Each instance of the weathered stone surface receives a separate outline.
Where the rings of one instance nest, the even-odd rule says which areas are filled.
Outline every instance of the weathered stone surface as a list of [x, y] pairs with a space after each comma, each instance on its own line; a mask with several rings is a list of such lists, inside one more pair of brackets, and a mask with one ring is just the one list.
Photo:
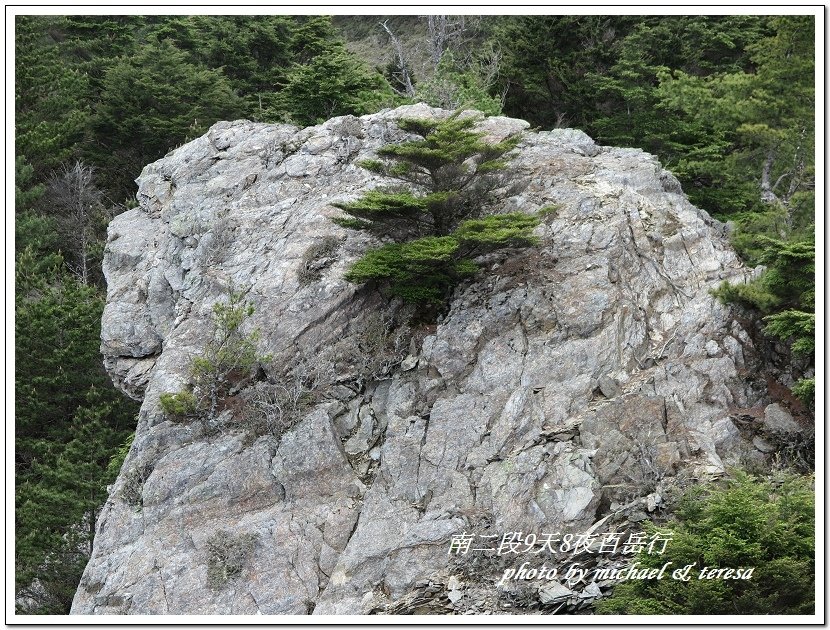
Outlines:
[[[247, 325], [261, 331], [260, 350], [273, 356], [274, 366], [287, 366], [360, 332], [387, 301], [342, 279], [347, 268], [371, 242], [367, 235], [342, 229], [329, 220], [339, 212], [329, 202], [354, 198], [383, 180], [356, 165], [383, 145], [406, 137], [393, 123], [399, 117], [446, 116], [450, 113], [416, 105], [362, 117], [341, 117], [308, 129], [240, 121], [217, 124], [205, 135], [146, 167], [139, 180], [139, 206], [112, 221], [105, 258], [108, 298], [103, 320], [102, 349], [113, 380], [132, 396], [144, 398], [135, 441], [98, 523], [95, 548], [73, 604], [73, 613], [354, 614], [393, 606], [431, 575], [447, 568], [450, 538], [488, 522], [496, 532], [584, 531], [616, 506], [657, 509], [654, 492], [681, 471], [692, 479], [719, 474], [753, 448], [729, 421], [730, 408], [767, 407], [767, 423], [788, 424], [750, 374], [761, 369], [749, 336], [708, 291], [723, 281], [749, 277], [727, 242], [723, 227], [687, 201], [675, 179], [642, 150], [601, 148], [579, 130], [527, 132], [512, 164], [513, 182], [496, 192], [495, 209], [530, 212], [554, 203], [559, 211], [538, 228], [539, 247], [493, 255], [480, 262], [486, 271], [458, 290], [437, 326], [425, 330], [405, 363], [380, 383], [341, 384], [283, 435], [247, 439], [243, 430], [207, 435], [194, 424], [173, 424], [161, 414], [158, 395], [187, 385], [190, 361], [208, 342], [212, 305], [231, 289], [244, 291], [256, 310]], [[218, 532], [255, 536], [252, 554], [241, 574], [217, 589], [208, 584], [206, 544]], [[304, 253], [330, 235], [340, 244], [336, 255], [312, 282], [300, 281]], [[493, 140], [528, 126], [523, 121], [492, 117], [481, 126]], [[451, 590], [459, 607], [470, 599], [467, 587]], [[142, 499], [139, 507], [122, 499], [130, 488]]]
[[539, 588], [538, 591], [540, 601], [544, 604], [553, 603], [558, 603], [566, 600], [574, 594], [570, 589], [556, 581], [544, 585]]
[[760, 451], [763, 453], [770, 453], [774, 451], [775, 447], [761, 437], [759, 436], [755, 436], [752, 441], [753, 445]]
[[794, 420], [792, 415], [778, 403], [769, 404], [765, 409], [763, 423], [765, 427], [768, 431], [777, 431], [787, 433], [794, 433], [799, 432], [801, 428], [798, 423]]

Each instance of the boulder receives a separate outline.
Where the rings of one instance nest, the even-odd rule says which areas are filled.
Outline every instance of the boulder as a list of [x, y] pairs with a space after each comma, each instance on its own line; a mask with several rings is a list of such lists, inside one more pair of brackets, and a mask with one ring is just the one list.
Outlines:
[[[638, 150], [601, 147], [579, 130], [526, 131], [509, 166], [511, 180], [494, 192], [493, 212], [559, 207], [537, 229], [538, 247], [494, 254], [481, 261], [483, 271], [458, 288], [437, 324], [416, 329], [404, 364], [373, 380], [358, 382], [347, 372], [334, 375], [330, 393], [281, 434], [253, 436], [231, 424], [217, 434], [163, 416], [159, 394], [179, 390], [190, 381], [189, 365], [210, 340], [212, 305], [238, 290], [254, 308], [245, 330], [259, 330], [258, 351], [272, 357], [267, 376], [360, 335], [378, 314], [398, 308], [379, 293], [346, 282], [344, 272], [373, 242], [368, 234], [338, 227], [333, 202], [355, 199], [368, 189], [391, 183], [357, 165], [385, 145], [408, 137], [394, 125], [399, 117], [447, 117], [451, 113], [419, 104], [359, 117], [340, 117], [308, 129], [243, 121], [225, 122], [145, 168], [139, 179], [139, 206], [113, 219], [103, 262], [109, 288], [102, 324], [102, 352], [114, 383], [143, 402], [131, 451], [99, 517], [94, 549], [72, 605], [73, 614], [360, 614], [404, 599], [427, 577], [448, 567], [451, 538], [461, 533], [514, 532], [582, 531], [609, 511], [609, 506], [655, 496], [656, 486], [682, 471], [720, 471], [738, 459], [742, 437], [722, 432], [730, 407], [770, 406], [767, 394], [742, 375], [760, 371], [758, 353], [732, 313], [709, 293], [724, 280], [741, 281], [749, 277], [717, 222], [691, 204], [653, 156]], [[209, 549], [219, 540], [251, 547], [241, 571], [217, 587], [209, 578]], [[325, 238], [337, 243], [337, 252], [309, 278], [303, 278], [304, 260]], [[526, 122], [499, 117], [481, 124], [493, 141], [529, 127]], [[782, 410], [771, 404], [765, 417], [768, 425], [792, 427]], [[569, 595], [548, 584], [538, 594], [548, 601]], [[456, 605], [467, 601], [467, 590], [449, 589]], [[138, 507], [122, 497], [144, 497]]]

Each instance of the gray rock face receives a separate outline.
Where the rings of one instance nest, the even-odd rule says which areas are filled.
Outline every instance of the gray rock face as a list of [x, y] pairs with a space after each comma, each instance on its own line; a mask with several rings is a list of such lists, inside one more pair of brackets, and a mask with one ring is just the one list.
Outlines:
[[[104, 265], [109, 295], [103, 318], [102, 349], [113, 380], [128, 394], [143, 401], [135, 441], [99, 520], [94, 550], [71, 609], [80, 614], [358, 614], [392, 603], [408, 594], [418, 581], [447, 567], [450, 538], [486, 520], [496, 532], [582, 532], [620, 506], [650, 496], [676, 479], [699, 479], [723, 473], [725, 466], [764, 455], [729, 419], [737, 411], [772, 404], [752, 374], [761, 368], [748, 334], [708, 292], [724, 280], [740, 281], [749, 276], [728, 245], [722, 226], [689, 203], [673, 177], [643, 151], [600, 147], [578, 130], [527, 132], [512, 164], [513, 181], [496, 192], [499, 210], [531, 212], [553, 203], [559, 210], [537, 229], [539, 247], [490, 255], [477, 279], [457, 289], [446, 316], [414, 337], [406, 360], [382, 380], [356, 384], [345, 377], [283, 435], [254, 437], [232, 428], [207, 435], [194, 424], [172, 423], [161, 412], [159, 396], [188, 384], [190, 360], [209, 342], [212, 305], [232, 290], [242, 290], [256, 309], [246, 326], [260, 330], [259, 349], [281, 367], [317, 354], [364, 329], [387, 300], [342, 279], [347, 267], [371, 244], [368, 236], [335, 226], [333, 201], [347, 201], [385, 181], [356, 165], [382, 146], [406, 137], [393, 123], [399, 117], [445, 116], [449, 113], [418, 104], [359, 118], [345, 116], [308, 129], [241, 121], [216, 124], [208, 133], [145, 168], [139, 180], [139, 206], [117, 217], [110, 226]], [[209, 582], [209, 543], [220, 531], [254, 541], [242, 571], [218, 587]], [[301, 275], [308, 255], [326, 237], [336, 239], [338, 250], [309, 280]], [[524, 121], [492, 117], [481, 125], [494, 140], [527, 127]], [[767, 407], [766, 423], [789, 426], [785, 409]]]

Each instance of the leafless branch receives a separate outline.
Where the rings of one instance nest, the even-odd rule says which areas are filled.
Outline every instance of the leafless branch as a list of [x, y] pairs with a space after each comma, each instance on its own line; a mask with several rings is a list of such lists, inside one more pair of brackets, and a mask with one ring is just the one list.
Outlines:
[[396, 36], [388, 26], [387, 21], [379, 24], [388, 34], [394, 48], [397, 59], [398, 72], [393, 73], [393, 77], [403, 86], [403, 92], [406, 96], [411, 97], [415, 95], [415, 89], [412, 83], [407, 61], [400, 39]]
[[105, 222], [106, 216], [103, 193], [95, 184], [95, 169], [77, 160], [73, 165], [65, 165], [48, 180], [44, 202], [50, 206], [51, 212], [55, 215], [66, 242], [76, 259], [70, 266], [84, 284], [90, 284], [91, 265], [90, 267], [91, 249], [95, 242], [95, 232], [96, 224]]

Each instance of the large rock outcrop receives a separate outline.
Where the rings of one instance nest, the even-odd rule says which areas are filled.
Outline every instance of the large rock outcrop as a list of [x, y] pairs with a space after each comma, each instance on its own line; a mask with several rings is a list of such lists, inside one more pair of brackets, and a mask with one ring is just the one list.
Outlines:
[[[256, 309], [247, 325], [260, 331], [260, 350], [273, 356], [272, 372], [361, 333], [388, 304], [379, 294], [344, 282], [344, 270], [371, 243], [368, 236], [339, 228], [330, 219], [340, 213], [329, 202], [349, 200], [384, 181], [356, 164], [383, 145], [404, 139], [395, 118], [449, 115], [418, 104], [359, 118], [341, 117], [308, 129], [241, 121], [216, 124], [207, 134], [146, 167], [139, 180], [139, 206], [117, 217], [110, 226], [104, 265], [109, 289], [101, 342], [107, 368], [122, 390], [143, 401], [134, 443], [98, 522], [95, 548], [74, 601], [73, 613], [160, 614], [351, 614], [390, 609], [433, 575], [448, 574], [450, 536], [459, 532], [581, 532], [602, 518], [629, 510], [655, 510], [673, 485], [721, 474], [728, 465], [764, 458], [760, 448], [732, 419], [743, 410], [767, 408], [771, 421], [791, 422], [786, 409], [770, 400], [748, 332], [708, 292], [724, 280], [740, 281], [750, 276], [728, 245], [724, 227], [688, 202], [675, 178], [644, 151], [601, 147], [576, 130], [527, 132], [511, 164], [511, 182], [495, 193], [500, 210], [529, 212], [554, 203], [559, 211], [538, 228], [539, 247], [489, 256], [479, 277], [457, 289], [448, 311], [434, 326], [421, 326], [387, 378], [354, 384], [347, 375], [282, 435], [252, 435], [228, 421], [220, 432], [206, 432], [196, 423], [173, 423], [160, 411], [159, 396], [188, 384], [190, 363], [211, 336], [211, 307], [231, 290], [242, 290]], [[495, 139], [528, 127], [524, 121], [492, 117], [481, 124]], [[334, 237], [337, 251], [322, 262], [309, 255]], [[218, 586], [211, 573], [223, 561], [231, 566]], [[216, 558], [216, 540], [225, 540], [227, 556]]]

